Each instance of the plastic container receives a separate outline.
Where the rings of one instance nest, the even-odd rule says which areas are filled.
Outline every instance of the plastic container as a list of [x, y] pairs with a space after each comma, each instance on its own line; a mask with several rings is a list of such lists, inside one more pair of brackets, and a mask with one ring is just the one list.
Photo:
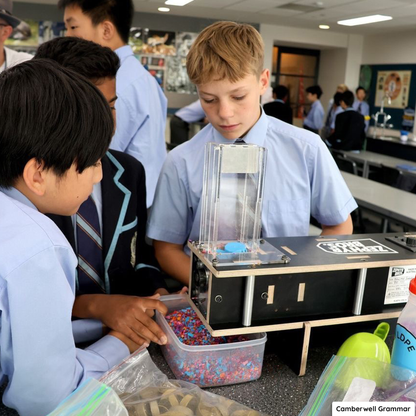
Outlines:
[[[398, 319], [392, 353], [391, 363], [399, 367], [403, 367], [416, 372], [416, 277], [410, 281], [409, 289], [410, 291], [408, 301]], [[405, 374], [397, 378], [402, 379], [407, 376]]]
[[[161, 347], [163, 355], [177, 379], [184, 380], [198, 385], [202, 387], [210, 387], [241, 383], [258, 379], [261, 375], [265, 345], [267, 338], [266, 333], [246, 335], [251, 340], [226, 344], [196, 346], [183, 344], [178, 338], [162, 315], [156, 312], [156, 320], [168, 338], [167, 344]], [[171, 295], [160, 297], [168, 309], [168, 313], [188, 307], [189, 303], [185, 295]]]
[[409, 132], [404, 130], [403, 130], [399, 133], [401, 134], [400, 136], [400, 140], [406, 142], [408, 140], [409, 136]]
[[389, 349], [385, 341], [389, 332], [390, 327], [388, 323], [382, 322], [377, 327], [373, 334], [365, 332], [358, 333], [351, 336], [344, 342], [337, 353], [337, 355], [352, 358], [369, 358], [377, 361], [369, 360], [360, 373], [360, 367], [354, 368], [354, 371], [346, 371], [343, 378], [340, 378], [340, 387], [347, 390], [354, 377], [359, 377], [374, 380], [378, 386], [381, 386], [384, 378], [383, 367], [378, 365], [377, 360], [390, 365], [390, 354]]
[[373, 358], [386, 363], [390, 363], [390, 353], [385, 341], [389, 332], [390, 327], [388, 323], [382, 322], [377, 327], [373, 334], [365, 332], [355, 334], [349, 337], [342, 345], [336, 355], [351, 357]]

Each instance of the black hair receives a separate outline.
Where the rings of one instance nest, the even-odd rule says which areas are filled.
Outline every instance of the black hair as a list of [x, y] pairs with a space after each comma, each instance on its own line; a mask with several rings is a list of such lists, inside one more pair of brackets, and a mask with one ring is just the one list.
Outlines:
[[51, 40], [40, 45], [35, 55], [35, 59], [42, 58], [50, 59], [65, 67], [70, 69], [82, 75], [95, 83], [99, 80], [105, 78], [115, 78], [120, 64], [118, 56], [109, 48], [101, 46], [96, 43], [82, 39], [73, 37], [60, 37]]
[[321, 88], [319, 85], [315, 85], [315, 86], [308, 87], [306, 90], [307, 93], [316, 94], [318, 99], [320, 98], [323, 93], [322, 89]]
[[12, 67], [0, 74], [0, 112], [2, 119], [0, 126], [0, 186], [7, 187], [13, 186], [22, 175], [27, 162], [34, 158], [47, 169], [51, 169], [58, 177], [63, 177], [74, 163], [79, 173], [96, 163], [103, 157], [107, 150], [113, 134], [114, 125], [112, 113], [108, 104], [98, 89], [89, 81], [75, 72], [57, 65], [53, 61], [42, 59], [34, 59]]
[[350, 91], [346, 91], [341, 94], [341, 99], [347, 106], [348, 107], [352, 107], [352, 106], [354, 102], [354, 94]]
[[342, 93], [338, 92], [336, 93], [335, 94], [333, 98], [334, 102], [334, 103], [336, 106], [340, 106], [340, 102], [342, 97]]
[[355, 91], [356, 93], [357, 94], [359, 90], [363, 90], [365, 94], [366, 92], [365, 88], [361, 87], [363, 86], [358, 86]]
[[289, 92], [288, 88], [286, 86], [282, 85], [278, 85], [273, 88], [273, 94], [275, 94], [277, 99], [281, 99], [282, 100], [286, 97], [288, 96]]
[[126, 43], [128, 43], [129, 34], [132, 23], [134, 12], [134, 8], [132, 0], [58, 0], [58, 6], [61, 10], [71, 6], [78, 6], [84, 14], [88, 15], [95, 26], [106, 20], [110, 20], [116, 28], [122, 40]]

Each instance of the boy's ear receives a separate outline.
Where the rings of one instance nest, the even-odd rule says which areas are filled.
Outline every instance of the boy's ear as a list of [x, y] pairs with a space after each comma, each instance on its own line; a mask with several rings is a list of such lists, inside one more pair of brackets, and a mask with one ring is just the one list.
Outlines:
[[264, 93], [267, 89], [269, 85], [270, 76], [270, 72], [269, 69], [264, 69], [261, 74], [260, 77], [259, 81], [260, 83], [260, 95], [263, 95]]
[[46, 174], [47, 172], [44, 168], [44, 164], [38, 162], [35, 158], [31, 158], [26, 164], [24, 168], [22, 177], [28, 189], [34, 193], [38, 196], [43, 196], [46, 190]]
[[116, 32], [116, 29], [114, 25], [111, 21], [105, 20], [107, 21], [102, 22], [101, 24], [101, 28], [103, 40], [108, 41], [112, 40]]
[[4, 26], [3, 29], [0, 39], [3, 44], [8, 38], [9, 38], [13, 31], [13, 28], [10, 26]]

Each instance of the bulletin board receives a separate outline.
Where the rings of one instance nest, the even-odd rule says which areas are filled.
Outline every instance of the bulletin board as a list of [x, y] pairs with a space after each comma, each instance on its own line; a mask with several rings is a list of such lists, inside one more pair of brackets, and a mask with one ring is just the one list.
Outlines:
[[[393, 124], [394, 129], [400, 130], [402, 125], [403, 115], [403, 109], [409, 106], [415, 108], [416, 98], [416, 64], [380, 65], [362, 65], [360, 72], [360, 80], [359, 85], [364, 87], [367, 91], [367, 95], [366, 99], [370, 107], [370, 115], [374, 114], [379, 111], [382, 97], [386, 88], [391, 94], [391, 105], [389, 105], [385, 99], [385, 112], [391, 116], [389, 123]], [[370, 120], [370, 126], [374, 125], [374, 120]]]

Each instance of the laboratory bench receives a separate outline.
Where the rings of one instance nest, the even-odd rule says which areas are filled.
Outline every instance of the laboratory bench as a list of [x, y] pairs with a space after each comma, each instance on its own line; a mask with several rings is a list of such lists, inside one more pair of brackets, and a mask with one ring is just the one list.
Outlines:
[[[336, 327], [316, 328], [311, 337], [311, 344], [306, 374], [300, 377], [287, 365], [280, 352], [284, 350], [286, 345], [290, 345], [293, 339], [287, 340], [288, 335], [293, 336], [292, 331], [269, 333], [264, 358], [262, 374], [258, 380], [246, 383], [205, 389], [208, 391], [231, 399], [271, 416], [297, 416], [301, 412], [332, 355], [335, 354], [345, 339], [356, 332], [373, 332], [379, 322], [369, 322], [359, 324], [343, 325]], [[152, 344], [149, 348], [149, 352], [157, 367], [170, 378], [174, 379], [173, 374], [163, 356], [159, 345]], [[16, 412], [0, 403], [0, 416], [18, 416]], [[389, 320], [391, 327], [389, 335], [386, 341], [391, 351], [395, 321]], [[0, 392], [1, 395], [4, 390], [4, 385]]]

